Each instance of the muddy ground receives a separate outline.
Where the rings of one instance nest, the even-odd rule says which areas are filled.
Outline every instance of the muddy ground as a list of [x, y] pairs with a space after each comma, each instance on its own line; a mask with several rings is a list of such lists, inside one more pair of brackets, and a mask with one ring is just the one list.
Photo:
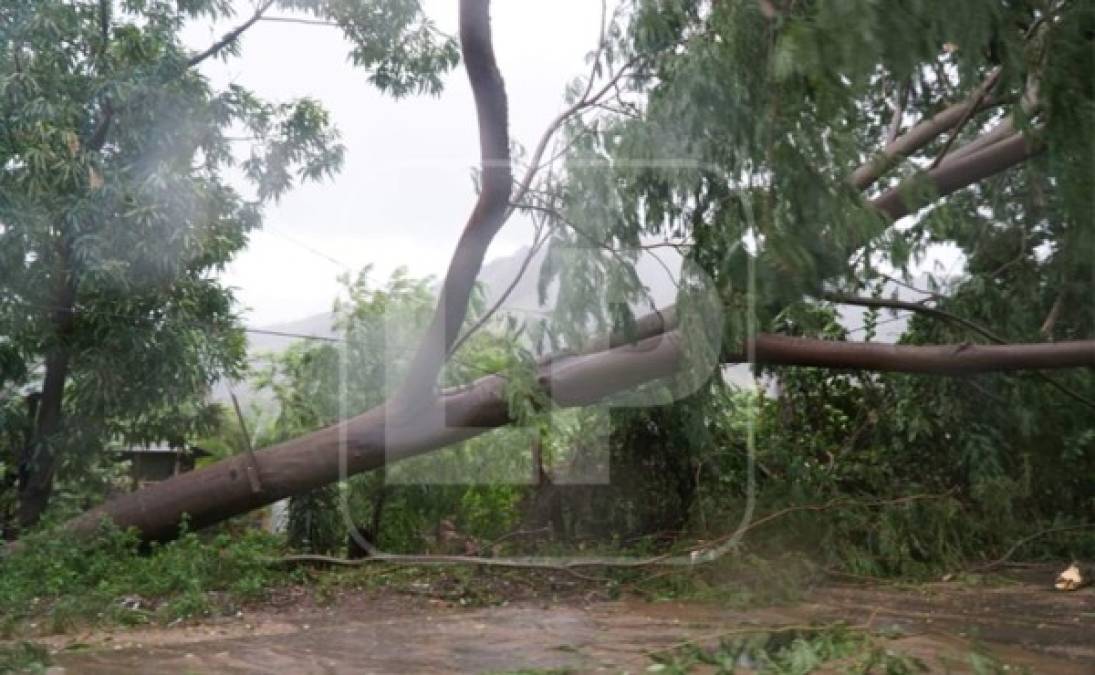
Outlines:
[[520, 670], [561, 670], [569, 672], [644, 672], [652, 664], [651, 651], [670, 650], [689, 642], [713, 646], [723, 637], [765, 626], [804, 625], [842, 621], [883, 634], [887, 649], [918, 657], [935, 672], [972, 672], [970, 652], [986, 650], [1016, 673], [1095, 673], [1095, 587], [1068, 594], [1050, 590], [1053, 568], [1030, 568], [1014, 573], [1012, 581], [985, 587], [956, 582], [902, 587], [831, 579], [803, 591], [794, 602], [735, 610], [720, 602], [678, 601], [654, 602], [632, 597], [608, 601], [598, 590], [572, 589], [547, 603], [520, 593], [496, 606], [469, 608], [431, 584], [340, 593], [326, 606], [318, 605], [304, 589], [283, 591], [273, 602], [244, 610], [242, 615], [172, 627], [88, 632], [42, 639], [54, 652], [54, 672], [104, 674], [153, 673], [346, 673], [510, 672]]

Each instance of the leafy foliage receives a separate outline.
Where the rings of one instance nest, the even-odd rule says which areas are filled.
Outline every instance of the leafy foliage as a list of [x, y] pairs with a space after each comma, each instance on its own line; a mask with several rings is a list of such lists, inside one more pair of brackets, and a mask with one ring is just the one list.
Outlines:
[[441, 33], [430, 19], [423, 14], [419, 0], [279, 0], [278, 5], [285, 8], [303, 10], [319, 18], [336, 22], [353, 46], [349, 57], [355, 65], [369, 71], [369, 83], [397, 98], [414, 93], [440, 94], [442, 87], [441, 76], [456, 65], [459, 59], [459, 50], [454, 38]]
[[[412, 459], [290, 501], [290, 540], [295, 546], [318, 551], [341, 550], [350, 525], [363, 528], [374, 544], [415, 551], [434, 544], [438, 522], [447, 519], [478, 537], [500, 537], [519, 518], [514, 508], [522, 492], [513, 481], [524, 482], [532, 475], [528, 453], [513, 453], [514, 444], [528, 443], [528, 432], [518, 429], [503, 429], [445, 450], [433, 456]], [[392, 387], [398, 385], [435, 305], [430, 279], [412, 279], [399, 269], [381, 286], [376, 286], [368, 268], [353, 277], [343, 276], [344, 295], [335, 302], [335, 325], [340, 341], [337, 345], [299, 343], [272, 358], [269, 367], [258, 376], [255, 384], [274, 393], [280, 411], [260, 442], [265, 444], [292, 437], [380, 405]], [[458, 384], [502, 368], [515, 375], [521, 371], [512, 338], [493, 329], [475, 334], [442, 376], [446, 384]], [[469, 324], [484, 310], [481, 298], [475, 298]], [[523, 399], [514, 395], [514, 406]]]
[[57, 532], [42, 532], [26, 536], [22, 549], [0, 560], [0, 624], [6, 634], [29, 615], [43, 617], [52, 631], [63, 631], [79, 623], [96, 620], [127, 625], [206, 615], [215, 611], [233, 613], [240, 602], [261, 598], [277, 584], [291, 579], [287, 572], [270, 567], [269, 560], [277, 555], [281, 546], [275, 538], [254, 530], [235, 536], [223, 534], [204, 539], [190, 531], [177, 540], [141, 553], [137, 536], [105, 524], [94, 540], [78, 542]]
[[723, 638], [716, 649], [708, 650], [695, 646], [686, 646], [668, 655], [658, 655], [649, 671], [667, 673], [707, 672], [732, 673], [742, 669], [789, 675], [811, 673], [828, 665], [850, 673], [884, 673], [888, 675], [905, 675], [928, 671], [927, 667], [920, 659], [886, 648], [885, 638], [837, 626], [766, 632], [758, 631], [751, 635]]
[[[1092, 338], [1093, 317], [1076, 294], [1090, 291], [1095, 257], [1090, 136], [1079, 131], [1095, 126], [1091, 82], [1085, 81], [1095, 15], [1089, 5], [1043, 2], [905, 3], [896, 8], [872, 3], [705, 2], [698, 0], [634, 0], [598, 56], [609, 65], [631, 60], [636, 66], [612, 105], [568, 122], [564, 169], [537, 196], [554, 233], [540, 282], [542, 291], [556, 284], [559, 299], [547, 333], [572, 346], [594, 329], [623, 328], [643, 305], [641, 283], [628, 277], [629, 258], [646, 242], [679, 241], [688, 265], [703, 273], [726, 308], [721, 329], [723, 352], [740, 353], [743, 340], [756, 330], [848, 340], [820, 296], [836, 288], [881, 296], [888, 279], [901, 279], [929, 253], [948, 246], [959, 260], [953, 276], [931, 280], [932, 305], [983, 325], [1009, 342]], [[658, 479], [692, 473], [698, 486], [653, 488], [642, 502], [677, 511], [683, 493], [695, 524], [744, 501], [748, 483], [746, 429], [755, 432], [760, 498], [775, 510], [781, 505], [947, 492], [946, 500], [876, 509], [840, 508], [811, 541], [860, 572], [921, 574], [960, 559], [988, 557], [1033, 528], [1077, 521], [1092, 511], [1090, 421], [1095, 379], [1083, 371], [1054, 376], [1072, 396], [1031, 375], [928, 379], [783, 368], [765, 373], [781, 384], [777, 400], [752, 400], [712, 386], [668, 409], [639, 414], [615, 428], [623, 442], [612, 467], [659, 466]], [[924, 169], [1007, 119], [1045, 150], [1035, 160], [962, 191], [910, 219], [889, 223], [847, 181], [852, 172], [870, 162], [893, 135], [968, 97], [999, 67], [1001, 76], [989, 98], [963, 125], [886, 168], [873, 191], [904, 185], [909, 199], [932, 200], [916, 178]], [[925, 317], [914, 319], [904, 340], [914, 344], [981, 342], [984, 336]], [[1041, 552], [1066, 555], [1070, 540], [1047, 539]], [[682, 290], [677, 313], [705, 315]], [[872, 340], [880, 316], [868, 313], [865, 331]], [[647, 456], [657, 438], [671, 438], [653, 459]], [[606, 304], [605, 287], [620, 289]]]
[[[238, 54], [238, 40], [217, 42], [206, 52], [191, 54], [179, 36], [188, 21], [229, 17], [230, 4], [215, 0], [114, 2], [37, 0], [0, 8], [0, 115], [4, 129], [0, 160], [0, 390], [4, 391], [2, 447], [7, 471], [23, 470], [22, 484], [40, 474], [48, 487], [59, 455], [62, 480], [80, 476], [101, 459], [109, 441], [179, 443], [212, 430], [218, 414], [202, 401], [212, 382], [241, 375], [245, 346], [231, 291], [215, 279], [262, 221], [263, 207], [300, 181], [326, 179], [341, 167], [344, 150], [324, 108], [312, 99], [271, 104], [236, 83], [217, 91], [196, 67], [202, 59]], [[275, 4], [336, 21], [351, 40], [355, 63], [369, 70], [372, 83], [395, 96], [440, 90], [440, 75], [457, 62], [453, 39], [439, 35], [414, 2], [395, 0], [317, 2], [286, 0]], [[43, 391], [42, 415], [8, 398], [14, 392]], [[228, 177], [238, 170], [252, 183], [253, 195], [240, 194]], [[245, 158], [233, 147], [233, 135], [243, 129], [252, 139]]]

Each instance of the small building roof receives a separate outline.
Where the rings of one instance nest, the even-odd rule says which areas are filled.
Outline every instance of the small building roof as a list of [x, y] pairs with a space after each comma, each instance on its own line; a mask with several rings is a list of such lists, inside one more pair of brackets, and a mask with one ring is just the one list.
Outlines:
[[169, 444], [161, 443], [133, 445], [118, 451], [118, 454], [127, 457], [142, 456], [173, 455], [182, 454], [193, 457], [201, 457], [210, 456], [210, 452], [197, 446], [174, 447]]

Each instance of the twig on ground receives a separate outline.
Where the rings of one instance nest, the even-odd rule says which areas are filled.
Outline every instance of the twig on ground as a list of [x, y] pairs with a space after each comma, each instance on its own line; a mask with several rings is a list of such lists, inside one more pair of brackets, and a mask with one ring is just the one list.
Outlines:
[[649, 658], [686, 647], [734, 636], [743, 635], [752, 635], [764, 633], [784, 633], [791, 632], [818, 633], [827, 629], [839, 628], [844, 630], [871, 633], [872, 629], [870, 623], [877, 611], [877, 609], [871, 616], [867, 623], [851, 625], [838, 621], [827, 624], [797, 624], [761, 625], [735, 628], [686, 639], [667, 647], [643, 651], [642, 657]]
[[718, 544], [726, 541], [736, 534], [742, 535], [764, 524], [789, 514], [803, 511], [814, 512], [826, 511], [839, 506], [856, 506], [873, 507], [888, 506], [926, 500], [933, 500], [947, 498], [954, 494], [956, 490], [951, 490], [941, 493], [926, 493], [909, 495], [891, 499], [877, 500], [857, 500], [845, 497], [836, 498], [820, 504], [797, 505], [784, 508], [762, 517], [749, 523], [743, 530], [716, 539], [711, 543]]
[[[270, 565], [308, 563], [338, 566], [359, 566], [377, 563], [388, 563], [396, 565], [464, 565], [516, 569], [537, 569], [563, 572], [589, 580], [597, 579], [577, 572], [580, 568], [631, 569], [665, 565], [693, 566], [713, 562], [718, 557], [697, 561], [692, 556], [675, 556], [670, 552], [651, 557], [634, 559], [620, 558], [574, 558], [555, 560], [531, 557], [523, 558], [490, 558], [479, 556], [412, 554], [397, 554], [382, 553], [368, 557], [353, 559], [314, 554], [295, 554], [269, 560]], [[941, 499], [953, 494], [954, 490], [943, 493], [916, 494], [885, 500], [856, 500], [849, 498], [837, 498], [824, 503], [792, 506], [773, 512], [746, 525], [744, 529], [725, 535], [711, 542], [716, 545], [791, 513], [806, 511], [823, 511], [843, 505], [851, 505], [872, 507], [893, 505], [931, 499]]]
[[1045, 529], [1023, 538], [1014, 543], [1003, 556], [987, 563], [964, 570], [965, 573], [975, 573], [988, 571], [1004, 565], [1021, 547], [1030, 542], [1047, 535], [1056, 533], [1082, 530], [1095, 528], [1095, 523], [1085, 523], [1080, 525], [1067, 526]]

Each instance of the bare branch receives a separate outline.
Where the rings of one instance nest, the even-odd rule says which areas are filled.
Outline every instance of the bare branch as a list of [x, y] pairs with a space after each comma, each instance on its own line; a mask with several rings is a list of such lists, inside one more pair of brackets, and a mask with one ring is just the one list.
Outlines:
[[531, 186], [533, 180], [538, 172], [542, 168], [541, 161], [550, 140], [567, 120], [586, 109], [594, 105], [609, 92], [626, 73], [639, 61], [639, 57], [634, 57], [621, 67], [609, 78], [608, 82], [593, 95], [586, 95], [557, 115], [544, 131], [531, 158], [529, 168], [514, 194], [512, 201], [516, 203], [520, 203]]
[[958, 324], [969, 330], [998, 344], [1009, 344], [1006, 340], [985, 328], [973, 322], [952, 313], [915, 302], [911, 302], [892, 299], [854, 296], [840, 293], [823, 293], [821, 298], [834, 303], [861, 306], [871, 308], [883, 308], [916, 312]]
[[1040, 333], [1046, 340], [1052, 340], [1052, 334], [1058, 320], [1063, 307], [1065, 292], [1061, 291], [1057, 295], [1053, 304], [1049, 312], [1040, 329]]
[[944, 158], [952, 145], [965, 126], [996, 84], [1002, 71], [1002, 67], [996, 67], [973, 93], [969, 98], [962, 116], [953, 129], [944, 145], [929, 167], [931, 169], [937, 167]]
[[925, 299], [919, 302], [925, 302], [932, 299], [939, 300], [946, 299], [946, 296], [937, 292], [921, 288], [914, 286], [909, 283], [891, 275], [881, 273], [880, 277], [885, 280], [889, 281], [916, 293], [927, 296]]
[[[933, 346], [838, 342], [760, 333], [749, 345], [754, 349], [756, 363], [771, 365], [789, 365], [941, 375], [961, 375], [977, 373], [1082, 367], [1095, 367], [1095, 340], [1053, 343], [990, 345], [961, 344]], [[731, 355], [725, 360], [745, 362], [750, 350], [746, 349], [737, 355]]]
[[488, 323], [491, 318], [498, 312], [517, 286], [533, 260], [548, 239], [548, 233], [541, 235], [541, 227], [535, 234], [533, 243], [518, 270], [508, 286], [487, 311], [456, 340], [448, 351], [450, 359], [470, 337]]
[[892, 144], [898, 138], [900, 131], [911, 86], [909, 82], [906, 81], [899, 84], [894, 100], [893, 114], [891, 120], [886, 136], [886, 145]]

